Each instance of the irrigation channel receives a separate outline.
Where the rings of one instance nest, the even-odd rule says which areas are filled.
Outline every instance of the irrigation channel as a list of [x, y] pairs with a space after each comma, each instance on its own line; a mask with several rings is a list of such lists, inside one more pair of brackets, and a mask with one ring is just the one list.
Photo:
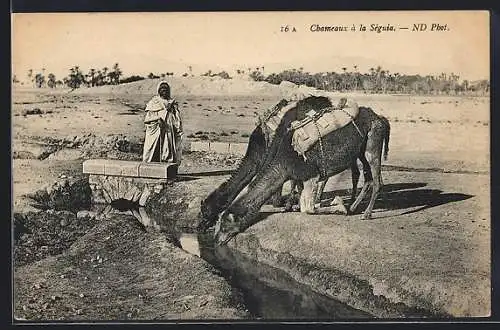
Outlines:
[[[216, 267], [233, 288], [237, 289], [243, 294], [245, 306], [255, 319], [294, 319], [331, 320], [359, 318], [371, 318], [370, 314], [353, 308], [323, 294], [314, 291], [307, 286], [296, 281], [284, 271], [254, 260], [227, 246], [216, 246], [212, 239], [212, 230], [204, 233], [197, 233], [192, 230], [188, 232], [169, 232], [168, 237], [173, 244], [191, 254], [198, 256]], [[132, 213], [141, 223], [158, 228], [160, 227], [154, 218], [143, 208], [124, 200], [114, 202], [105, 212], [110, 212], [128, 214]]]
[[[295, 280], [285, 271], [257, 261], [228, 246], [216, 246], [212, 240], [213, 234], [212, 230], [202, 233], [195, 232], [199, 214], [199, 197], [194, 197], [191, 182], [183, 180], [172, 183], [157, 199], [144, 207], [127, 200], [116, 200], [107, 205], [91, 203], [91, 193], [88, 180], [82, 179], [70, 181], [69, 184], [66, 179], [53, 185], [48, 193], [44, 190], [36, 192], [31, 196], [38, 204], [41, 209], [50, 210], [69, 210], [68, 214], [74, 214], [80, 211], [93, 213], [98, 221], [105, 221], [109, 215], [122, 221], [135, 221], [131, 214], [147, 230], [152, 230], [164, 234], [167, 240], [177, 247], [204, 260], [214, 266], [230, 285], [243, 296], [245, 307], [255, 319], [287, 320], [300, 319], [319, 320], [362, 319], [373, 318], [370, 314], [353, 308], [319, 292], [314, 291], [310, 287]], [[15, 223], [16, 237], [29, 230], [24, 227], [36, 222], [28, 221], [20, 217]], [[28, 216], [38, 217], [36, 213]]]

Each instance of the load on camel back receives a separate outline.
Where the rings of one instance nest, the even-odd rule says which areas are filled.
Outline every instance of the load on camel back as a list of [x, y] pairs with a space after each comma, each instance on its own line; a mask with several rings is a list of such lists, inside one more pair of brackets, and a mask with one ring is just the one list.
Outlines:
[[359, 110], [357, 103], [351, 100], [345, 98], [341, 98], [337, 106], [332, 106], [321, 109], [308, 111], [306, 119], [298, 121], [293, 121], [290, 128], [294, 131], [292, 139], [292, 143], [294, 150], [302, 156], [305, 157], [305, 152], [309, 150], [315, 143], [319, 142], [321, 148], [321, 139], [328, 134], [335, 130], [345, 126], [353, 121], [355, 126], [354, 120], [358, 114]]
[[[265, 163], [271, 161], [276, 155], [278, 148], [272, 148], [273, 142], [280, 143], [284, 136], [292, 130], [296, 133], [294, 139], [294, 153], [304, 158], [308, 150], [319, 144], [323, 136], [348, 125], [352, 122], [358, 132], [356, 139], [360, 140], [359, 129], [354, 121], [357, 117], [360, 108], [353, 100], [341, 99], [343, 100], [333, 99], [330, 94], [320, 91], [306, 95], [293, 95], [291, 100], [283, 99], [270, 109], [259, 116], [256, 126], [249, 139], [247, 151], [240, 164], [228, 180], [224, 182], [207, 196], [201, 203], [201, 217], [199, 229], [204, 230], [214, 225], [222, 213], [234, 204], [237, 197], [245, 195], [244, 188], [248, 191], [253, 188], [256, 175], [261, 172]], [[351, 196], [351, 204], [354, 203], [360, 173], [356, 161], [357, 157], [363, 164], [363, 171], [365, 178], [365, 182], [372, 180], [370, 167], [362, 152], [358, 151], [352, 161], [351, 167], [353, 179], [353, 188]], [[291, 210], [292, 203], [296, 200], [297, 194], [301, 195], [302, 181], [289, 177], [292, 181], [292, 191], [298, 186], [298, 191], [283, 200], [281, 197], [282, 185], [274, 190], [271, 197], [267, 196], [265, 200], [272, 198], [274, 206], [282, 206], [285, 202], [285, 211]], [[384, 131], [377, 135], [385, 135], [388, 141], [390, 126], [386, 118], [374, 115], [384, 123], [383, 127], [375, 128]], [[318, 183], [318, 195], [311, 198], [311, 203], [319, 202], [326, 179]], [[345, 207], [341, 204], [341, 213], [347, 214]], [[319, 119], [321, 126], [315, 126]], [[388, 151], [386, 142], [385, 156]], [[338, 197], [333, 201], [342, 201]], [[295, 129], [292, 129], [292, 122]]]

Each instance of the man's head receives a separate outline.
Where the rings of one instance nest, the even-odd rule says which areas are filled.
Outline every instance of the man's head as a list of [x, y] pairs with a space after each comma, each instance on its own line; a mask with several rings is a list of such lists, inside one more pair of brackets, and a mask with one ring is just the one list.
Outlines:
[[158, 95], [163, 98], [165, 99], [169, 99], [170, 97], [170, 88], [169, 84], [165, 81], [161, 81], [158, 86], [157, 91]]

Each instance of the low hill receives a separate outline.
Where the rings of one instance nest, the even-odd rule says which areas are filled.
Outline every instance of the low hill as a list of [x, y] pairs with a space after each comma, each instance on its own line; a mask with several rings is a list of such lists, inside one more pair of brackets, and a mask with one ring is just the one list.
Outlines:
[[[257, 96], [277, 98], [293, 98], [298, 94], [307, 94], [313, 92], [324, 93], [303, 85], [299, 86], [291, 82], [285, 81], [278, 85], [271, 84], [266, 82], [240, 79], [225, 79], [218, 77], [210, 77], [198, 76], [196, 77], [167, 77], [163, 79], [171, 85], [172, 93], [175, 97], [184, 96]], [[88, 88], [81, 88], [73, 92], [82, 93], [100, 93], [123, 94], [150, 94], [155, 93], [157, 85], [161, 79], [147, 79], [118, 85], [110, 85]]]

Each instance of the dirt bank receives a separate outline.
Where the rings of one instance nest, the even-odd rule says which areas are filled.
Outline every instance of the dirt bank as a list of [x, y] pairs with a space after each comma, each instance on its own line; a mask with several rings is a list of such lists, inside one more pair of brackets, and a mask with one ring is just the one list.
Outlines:
[[[490, 229], [488, 200], [489, 192], [484, 189], [490, 178], [486, 175], [470, 175], [430, 173], [384, 172], [385, 195], [376, 202], [373, 220], [362, 221], [360, 215], [342, 216], [331, 214], [305, 215], [294, 213], [264, 213], [265, 219], [238, 236], [228, 246], [255, 260], [284, 270], [299, 282], [303, 283], [348, 305], [379, 317], [449, 317], [488, 316], [490, 312]], [[348, 187], [350, 178], [346, 175], [344, 179], [329, 188], [337, 190], [341, 187]], [[348, 197], [348, 190], [339, 190], [337, 194]], [[326, 197], [334, 196], [330, 191]]]
[[[159, 208], [151, 212], [156, 214], [163, 211], [160, 223], [162, 232], [144, 228], [136, 218], [120, 214], [105, 214], [95, 210], [79, 211], [73, 207], [75, 201], [81, 203], [85, 185], [77, 184], [84, 182], [85, 176], [80, 173], [83, 159], [66, 161], [60, 160], [14, 159], [14, 179], [16, 184], [14, 192], [14, 272], [15, 314], [17, 318], [31, 320], [58, 320], [173, 319], [205, 319], [209, 318], [228, 319], [248, 317], [238, 292], [234, 291], [218, 272], [205, 261], [182, 250], [174, 245], [172, 230], [180, 228], [193, 230], [197, 223], [197, 215], [201, 198], [214, 186], [214, 179], [205, 179], [205, 183], [194, 183], [197, 177], [181, 176], [178, 183], [169, 190], [169, 195], [156, 203]], [[234, 164], [230, 157], [207, 154], [187, 154], [185, 168], [194, 167], [200, 172], [223, 168], [225, 164]], [[220, 182], [217, 176], [215, 182]]]
[[162, 233], [145, 232], [135, 218], [119, 216], [100, 222], [79, 239], [65, 252], [16, 269], [14, 277], [14, 312], [16, 317], [31, 320], [124, 320], [135, 319], [146, 320], [177, 319], [244, 318], [248, 316], [237, 295], [213, 267], [201, 259], [185, 252], [169, 243]]

